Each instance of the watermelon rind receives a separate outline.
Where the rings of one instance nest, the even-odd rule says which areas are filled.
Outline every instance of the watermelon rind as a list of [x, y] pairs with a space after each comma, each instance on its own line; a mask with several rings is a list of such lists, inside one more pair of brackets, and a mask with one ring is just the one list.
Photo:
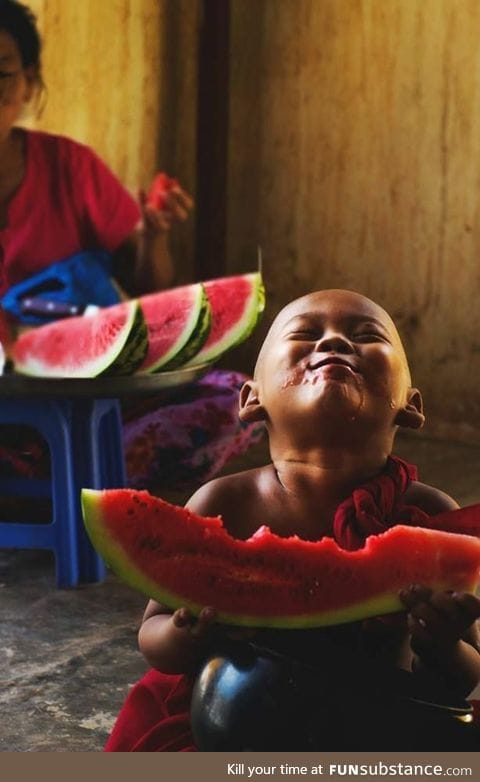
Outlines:
[[[82, 508], [85, 526], [93, 546], [117, 576], [134, 589], [172, 609], [186, 607], [196, 616], [206, 604], [197, 602], [190, 595], [181, 595], [173, 592], [148, 576], [134, 564], [122, 547], [107, 530], [103, 520], [102, 491], [83, 489], [81, 495]], [[409, 584], [398, 584], [361, 600], [355, 600], [343, 606], [338, 605], [334, 608], [286, 615], [232, 612], [215, 606], [214, 597], [212, 603], [217, 610], [217, 619], [220, 623], [250, 627], [296, 629], [322, 627], [362, 620], [369, 617], [394, 613], [405, 609], [398, 595], [399, 589]], [[435, 590], [455, 589], [474, 592], [478, 582], [480, 563], [480, 540], [469, 536], [460, 536], [454, 533], [396, 525], [382, 534], [368, 539], [364, 550], [374, 555], [381, 549], [382, 539], [405, 533], [411, 536], [412, 546], [410, 553], [415, 560], [419, 555], [415, 551], [415, 540], [431, 540], [430, 552], [434, 561], [437, 556], [436, 547], [450, 546], [449, 540], [461, 537], [469, 541], [472, 548], [468, 573], [430, 577], [426, 571], [425, 585]], [[340, 551], [353, 570], [358, 552]], [[476, 572], [472, 576], [472, 556], [475, 562]], [[330, 544], [338, 551], [337, 545], [329, 539]], [[180, 561], [178, 567], [183, 568]]]
[[[113, 313], [117, 308], [124, 318], [124, 322], [106, 349], [102, 350], [97, 356], [86, 359], [80, 350], [75, 363], [67, 365], [59, 362], [54, 365], [47, 362], [33, 352], [35, 348], [31, 348], [26, 360], [20, 357], [24, 346], [24, 341], [28, 340], [30, 331], [19, 337], [12, 349], [12, 355], [15, 371], [25, 375], [46, 378], [74, 378], [83, 379], [92, 378], [105, 374], [129, 374], [142, 361], [147, 347], [146, 336], [146, 328], [138, 301], [134, 299], [100, 310], [98, 314], [90, 316], [88, 320], [96, 318], [101, 322], [102, 312]], [[68, 333], [71, 324], [80, 325], [87, 317], [79, 316], [68, 320], [38, 327], [45, 330], [63, 329], [63, 333]]]
[[104, 371], [103, 375], [114, 376], [124, 376], [133, 374], [142, 363], [146, 353], [148, 343], [147, 328], [141, 309], [136, 299], [136, 304], [133, 322], [130, 332], [123, 348], [118, 356], [110, 366]]
[[[200, 282], [188, 286], [194, 294], [190, 313], [182, 331], [172, 346], [156, 362], [148, 363], [148, 352], [144, 361], [138, 369], [138, 374], [150, 374], [162, 371], [168, 371], [183, 365], [199, 351], [208, 337], [211, 320], [211, 314], [209, 302], [204, 287]], [[142, 304], [142, 299], [140, 299], [140, 307]]]
[[265, 289], [260, 271], [242, 275], [244, 281], [249, 281], [251, 288], [250, 294], [247, 299], [241, 316], [223, 336], [213, 344], [205, 346], [184, 366], [190, 366], [213, 362], [229, 350], [237, 346], [247, 339], [255, 328], [265, 308]]
[[163, 366], [163, 370], [170, 370], [185, 366], [200, 350], [207, 340], [210, 331], [211, 321], [211, 308], [203, 286], [201, 286], [203, 296], [202, 297], [201, 306], [197, 321], [189, 339], [178, 353]]

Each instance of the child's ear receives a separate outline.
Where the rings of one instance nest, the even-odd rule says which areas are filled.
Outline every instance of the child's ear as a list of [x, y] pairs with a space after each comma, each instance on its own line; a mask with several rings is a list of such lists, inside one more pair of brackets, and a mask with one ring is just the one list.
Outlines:
[[264, 409], [260, 402], [258, 392], [258, 384], [253, 379], [245, 382], [241, 389], [239, 397], [239, 417], [241, 421], [248, 423], [265, 420], [266, 414]]
[[396, 424], [404, 428], [419, 429], [424, 425], [425, 420], [425, 416], [423, 412], [423, 402], [422, 397], [418, 389], [410, 388], [408, 394], [407, 401], [404, 407], [401, 408], [397, 414], [395, 421]]

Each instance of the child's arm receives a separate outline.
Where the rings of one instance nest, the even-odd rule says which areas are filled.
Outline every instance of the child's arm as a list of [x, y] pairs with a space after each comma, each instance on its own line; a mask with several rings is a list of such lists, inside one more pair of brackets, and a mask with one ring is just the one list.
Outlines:
[[[151, 666], [165, 673], [192, 673], [207, 651], [208, 642], [212, 640], [213, 626], [216, 618], [215, 609], [205, 606], [197, 620], [185, 607], [173, 612], [151, 599], [146, 608], [138, 637], [140, 650]], [[214, 488], [218, 481], [204, 484], [185, 505], [195, 512], [207, 515], [221, 512], [216, 506], [216, 492]]]
[[[184, 607], [172, 613], [152, 599], [147, 606], [139, 633], [139, 647], [151, 666], [167, 673], [192, 673], [207, 653], [213, 641], [223, 638], [249, 638], [255, 633], [249, 630], [223, 626], [216, 623], [217, 616], [213, 607], [205, 607], [197, 620]], [[231, 534], [244, 538], [251, 534], [249, 528], [245, 529], [246, 521], [251, 515], [245, 505], [245, 497], [248, 493], [251, 480], [240, 475], [218, 478], [203, 485], [189, 500], [186, 507], [198, 514], [209, 516], [222, 515]]]
[[408, 611], [408, 624], [411, 636], [411, 645], [414, 655], [413, 669], [419, 673], [424, 672], [441, 675], [446, 684], [463, 694], [468, 695], [480, 680], [480, 648], [478, 628], [476, 622], [480, 615], [480, 600], [472, 594], [449, 592], [435, 592], [425, 587], [415, 585], [402, 592], [400, 596]]
[[165, 673], [192, 673], [200, 661], [206, 650], [206, 646], [215, 618], [215, 610], [208, 607], [204, 608], [196, 620], [186, 608], [177, 609], [173, 614], [167, 613], [167, 609], [151, 599], [147, 606], [140, 629], [138, 638], [140, 650], [151, 666]]

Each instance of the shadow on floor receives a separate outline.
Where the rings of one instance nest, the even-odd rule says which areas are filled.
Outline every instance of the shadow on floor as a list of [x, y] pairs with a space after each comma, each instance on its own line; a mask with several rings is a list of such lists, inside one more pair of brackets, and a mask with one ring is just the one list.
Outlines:
[[[100, 585], [86, 585], [74, 590], [55, 589], [53, 556], [45, 552], [0, 550], [0, 645], [1, 669], [0, 706], [4, 715], [0, 741], [0, 751], [22, 752], [31, 751], [101, 751], [115, 717], [129, 688], [144, 672], [145, 665], [136, 647], [136, 634], [146, 600], [110, 576]], [[421, 480], [439, 487], [456, 498], [462, 506], [480, 501], [480, 487], [477, 480], [480, 470], [480, 448], [404, 437], [398, 440], [396, 454], [419, 465]], [[268, 462], [266, 447], [260, 445], [249, 456], [230, 464], [228, 472]], [[186, 498], [178, 493], [165, 498], [180, 503]]]

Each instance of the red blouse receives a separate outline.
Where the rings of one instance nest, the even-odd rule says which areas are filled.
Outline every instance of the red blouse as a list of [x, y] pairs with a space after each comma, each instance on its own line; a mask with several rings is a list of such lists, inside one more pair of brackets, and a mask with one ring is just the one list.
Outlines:
[[88, 147], [68, 138], [43, 132], [22, 130], [25, 138], [26, 165], [24, 178], [8, 207], [7, 224], [0, 232], [0, 295], [13, 285], [52, 264], [82, 250], [105, 250], [109, 252], [117, 248], [133, 230], [141, 215], [137, 203], [103, 161]]

